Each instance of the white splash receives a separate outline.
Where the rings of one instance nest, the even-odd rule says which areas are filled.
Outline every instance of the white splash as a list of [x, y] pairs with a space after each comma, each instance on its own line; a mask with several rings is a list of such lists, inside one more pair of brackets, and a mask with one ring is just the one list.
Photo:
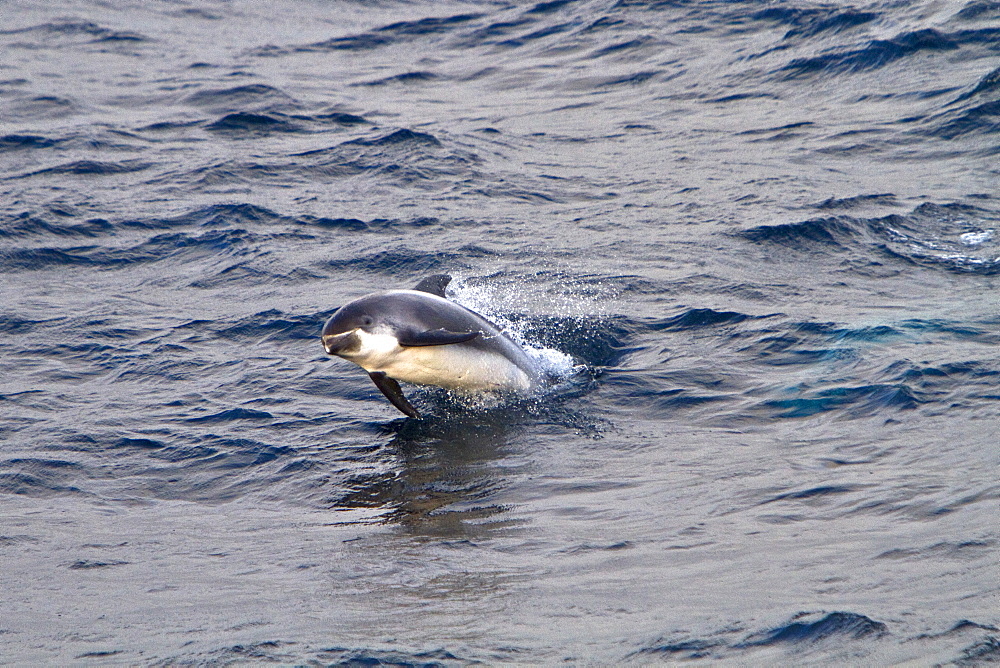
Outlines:
[[981, 244], [991, 240], [994, 235], [994, 230], [990, 229], [990, 230], [975, 232], [969, 232], [960, 235], [960, 239], [963, 244], [972, 246]]
[[480, 285], [471, 285], [463, 277], [455, 276], [448, 289], [450, 298], [463, 306], [479, 313], [496, 324], [503, 331], [523, 347], [525, 351], [543, 374], [558, 383], [568, 380], [583, 369], [583, 365], [577, 365], [571, 356], [556, 349], [547, 347], [536, 341], [531, 340], [526, 332], [524, 323], [513, 322], [505, 314], [517, 309], [519, 304], [523, 305], [523, 295], [514, 286]]

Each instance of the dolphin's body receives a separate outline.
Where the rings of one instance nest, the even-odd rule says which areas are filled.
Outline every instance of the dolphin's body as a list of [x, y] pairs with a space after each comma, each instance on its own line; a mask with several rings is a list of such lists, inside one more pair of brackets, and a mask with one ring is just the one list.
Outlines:
[[411, 418], [420, 416], [406, 399], [397, 381], [434, 386], [464, 392], [529, 391], [540, 379], [538, 370], [521, 347], [495, 325], [478, 314], [445, 298], [445, 288], [452, 278], [446, 275], [435, 275], [424, 280], [413, 290], [398, 290], [368, 295], [343, 306], [328, 320], [322, 331], [322, 341], [326, 352], [356, 363], [367, 371], [377, 386], [396, 407]]

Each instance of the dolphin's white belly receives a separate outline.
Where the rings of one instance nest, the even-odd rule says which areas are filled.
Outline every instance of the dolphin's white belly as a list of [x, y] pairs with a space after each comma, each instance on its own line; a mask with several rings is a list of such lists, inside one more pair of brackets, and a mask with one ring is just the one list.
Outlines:
[[378, 369], [367, 369], [382, 371], [392, 378], [412, 384], [441, 386], [447, 389], [471, 392], [509, 390], [525, 391], [531, 387], [531, 380], [525, 372], [501, 355], [463, 346], [444, 345], [402, 348], [388, 363]]
[[502, 355], [463, 345], [442, 345], [402, 347], [392, 335], [373, 335], [358, 330], [361, 345], [359, 350], [346, 357], [369, 372], [382, 372], [394, 379], [412, 384], [440, 386], [447, 389], [471, 392], [507, 390], [524, 391], [530, 389], [532, 382], [530, 377], [521, 369]]

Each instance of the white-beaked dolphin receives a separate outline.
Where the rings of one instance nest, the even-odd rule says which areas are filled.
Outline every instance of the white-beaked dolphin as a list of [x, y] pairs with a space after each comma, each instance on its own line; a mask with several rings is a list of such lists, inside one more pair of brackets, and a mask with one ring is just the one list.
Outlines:
[[419, 418], [419, 414], [404, 396], [397, 381], [434, 386], [466, 393], [509, 391], [527, 392], [539, 382], [540, 372], [522, 348], [494, 324], [480, 315], [447, 299], [444, 291], [452, 277], [443, 274], [427, 277], [412, 290], [396, 290], [368, 295], [344, 305], [329, 318], [322, 331], [322, 342], [327, 353], [355, 363], [367, 371], [376, 385], [399, 410], [410, 417]]

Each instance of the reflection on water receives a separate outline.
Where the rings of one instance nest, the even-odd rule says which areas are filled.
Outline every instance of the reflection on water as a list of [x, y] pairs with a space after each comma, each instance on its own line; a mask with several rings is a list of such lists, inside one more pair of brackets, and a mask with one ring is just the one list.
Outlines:
[[504, 419], [510, 415], [502, 412], [498, 414], [480, 413], [418, 420], [398, 419], [385, 425], [384, 430], [392, 437], [377, 456], [390, 464], [387, 470], [355, 476], [346, 482], [347, 492], [333, 503], [335, 508], [377, 508], [385, 510], [384, 521], [398, 524], [415, 534], [445, 537], [468, 537], [479, 536], [500, 524], [497, 517], [507, 508], [494, 501], [506, 484], [511, 466], [499, 463], [507, 457], [506, 447], [522, 426]]
[[381, 521], [402, 527], [416, 535], [461, 538], [481, 537], [520, 522], [503, 514], [512, 508], [502, 501], [506, 489], [532, 465], [525, 448], [525, 437], [541, 437], [549, 427], [561, 435], [568, 429], [585, 438], [600, 438], [607, 422], [579, 410], [577, 403], [593, 381], [590, 374], [581, 373], [537, 396], [496, 398], [491, 401], [472, 399], [440, 390], [425, 388], [417, 391], [417, 400], [430, 408], [421, 419], [402, 418], [374, 426], [388, 441], [376, 451], [364, 455], [364, 472], [352, 472], [342, 484], [346, 492], [329, 501], [332, 509], [371, 509], [381, 511]]

